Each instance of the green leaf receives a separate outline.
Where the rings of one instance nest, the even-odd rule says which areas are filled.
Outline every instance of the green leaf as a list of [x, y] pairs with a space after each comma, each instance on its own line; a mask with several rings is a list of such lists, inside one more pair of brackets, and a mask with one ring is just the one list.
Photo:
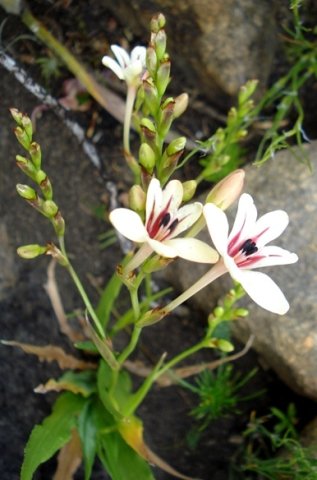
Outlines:
[[154, 480], [154, 477], [147, 462], [138, 455], [132, 448], [128, 446], [118, 432], [114, 432], [104, 435], [99, 436], [98, 441], [98, 455], [101, 461], [113, 480]]
[[78, 431], [81, 441], [83, 454], [85, 474], [85, 480], [89, 480], [90, 478], [95, 458], [97, 446], [96, 439], [97, 441], [97, 428], [96, 423], [94, 420], [94, 416], [93, 403], [89, 401], [84, 407], [79, 417], [78, 424]]
[[121, 280], [116, 273], [112, 277], [103, 291], [100, 298], [98, 306], [97, 305], [96, 313], [103, 327], [106, 327], [109, 321], [111, 312], [114, 304], [119, 294], [123, 284]]
[[26, 445], [24, 459], [21, 472], [21, 480], [31, 480], [35, 471], [39, 465], [51, 458], [56, 452], [70, 440], [72, 430], [75, 425], [77, 416], [82, 409], [85, 403], [85, 399], [81, 396], [67, 393], [61, 395], [54, 404], [52, 413], [45, 419], [41, 425], [35, 426]]

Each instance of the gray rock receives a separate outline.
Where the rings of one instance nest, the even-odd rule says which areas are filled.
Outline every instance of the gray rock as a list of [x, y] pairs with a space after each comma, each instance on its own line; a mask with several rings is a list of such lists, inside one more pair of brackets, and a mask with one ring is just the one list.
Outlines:
[[145, 38], [149, 27], [149, 22], [152, 15], [160, 11], [167, 17], [168, 49], [171, 53], [173, 64], [180, 69], [184, 78], [185, 87], [190, 86], [197, 88], [213, 101], [219, 104], [223, 104], [226, 97], [236, 95], [241, 85], [251, 78], [256, 78], [260, 80], [261, 85], [265, 86], [271, 70], [278, 41], [278, 29], [276, 19], [277, 10], [281, 10], [288, 3], [268, 1], [254, 2], [254, 0], [224, 0], [220, 2], [216, 0], [155, 0], [151, 1], [137, 0], [130, 2], [123, 0], [112, 1], [106, 0], [105, 4], [110, 8], [123, 24], [128, 24], [130, 29], [135, 33]]
[[[273, 243], [298, 254], [300, 260], [296, 264], [263, 269], [270, 274], [283, 290], [291, 306], [289, 312], [284, 316], [278, 316], [263, 310], [246, 297], [242, 303], [249, 309], [250, 314], [248, 318], [232, 323], [233, 334], [240, 340], [246, 341], [252, 331], [255, 336], [254, 347], [260, 354], [268, 365], [293, 389], [299, 393], [317, 400], [317, 378], [316, 374], [317, 354], [317, 297], [316, 293], [317, 277], [317, 243], [316, 236], [317, 216], [316, 171], [317, 157], [316, 150], [317, 142], [305, 147], [305, 152], [309, 157], [314, 170], [312, 174], [305, 164], [297, 160], [303, 157], [303, 153], [294, 148], [297, 158], [289, 151], [281, 152], [259, 169], [251, 166], [246, 169], [246, 182], [245, 191], [250, 193], [254, 198], [260, 215], [275, 209], [285, 209], [290, 217], [290, 224], [283, 235]], [[173, 267], [168, 269], [168, 275], [181, 290], [188, 288], [206, 270], [206, 266], [197, 265], [196, 269], [184, 261], [173, 262]], [[210, 286], [199, 292], [193, 299], [197, 306], [207, 312], [211, 311], [218, 299], [232, 285], [230, 277], [226, 275]], [[204, 232], [203, 239], [210, 242], [208, 233]]]

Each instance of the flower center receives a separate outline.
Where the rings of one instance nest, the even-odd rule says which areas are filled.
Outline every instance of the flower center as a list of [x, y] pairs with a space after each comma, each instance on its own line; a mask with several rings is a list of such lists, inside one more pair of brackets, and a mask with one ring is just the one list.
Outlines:
[[243, 244], [240, 249], [241, 253], [243, 253], [246, 255], [244, 256], [249, 256], [253, 254], [258, 251], [258, 248], [253, 240], [249, 239], [247, 239]]
[[146, 225], [147, 230], [150, 237], [157, 240], [162, 241], [168, 238], [175, 229], [179, 222], [180, 221], [176, 218], [173, 219], [172, 215], [167, 211], [166, 211], [169, 206], [169, 203], [165, 209], [161, 212], [159, 214], [153, 222], [151, 220], [151, 216]]

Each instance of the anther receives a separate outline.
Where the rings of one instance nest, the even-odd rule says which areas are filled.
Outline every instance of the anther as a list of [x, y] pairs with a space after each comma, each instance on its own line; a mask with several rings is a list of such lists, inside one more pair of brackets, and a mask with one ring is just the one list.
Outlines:
[[243, 253], [247, 256], [251, 255], [256, 252], [258, 251], [258, 247], [257, 247], [255, 242], [250, 239], [247, 239], [243, 244], [240, 250]]

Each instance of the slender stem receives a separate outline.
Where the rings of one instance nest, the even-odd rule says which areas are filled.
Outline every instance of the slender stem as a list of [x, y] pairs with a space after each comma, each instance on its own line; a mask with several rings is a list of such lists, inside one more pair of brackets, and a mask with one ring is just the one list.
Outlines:
[[154, 379], [152, 380], [154, 381], [168, 370], [169, 370], [177, 364], [186, 358], [192, 355], [201, 349], [206, 347], [206, 343], [203, 340], [176, 356], [168, 362], [158, 371], [157, 372]]
[[151, 247], [146, 243], [144, 243], [124, 268], [123, 271], [124, 274], [127, 274], [139, 267], [152, 253], [153, 251]]
[[78, 290], [87, 309], [90, 315], [94, 322], [96, 328], [101, 338], [105, 338], [105, 334], [103, 329], [95, 312], [80, 280], [70, 262], [68, 258], [65, 246], [64, 237], [59, 237], [59, 242], [61, 250], [63, 254], [67, 260], [67, 264], [66, 267], [72, 278]]
[[183, 303], [198, 292], [216, 279], [222, 275], [227, 272], [227, 270], [221, 258], [205, 275], [204, 275], [194, 284], [188, 289], [175, 299], [171, 303], [164, 307], [164, 312], [170, 312]]
[[124, 124], [123, 143], [125, 152], [130, 156], [131, 155], [130, 146], [130, 136], [131, 118], [132, 116], [134, 103], [136, 95], [136, 90], [135, 86], [131, 85], [128, 85], [126, 101], [126, 104], [124, 120]]
[[117, 359], [119, 364], [122, 365], [134, 350], [136, 346], [142, 330], [143, 329], [135, 325], [131, 337], [129, 344], [125, 348]]

